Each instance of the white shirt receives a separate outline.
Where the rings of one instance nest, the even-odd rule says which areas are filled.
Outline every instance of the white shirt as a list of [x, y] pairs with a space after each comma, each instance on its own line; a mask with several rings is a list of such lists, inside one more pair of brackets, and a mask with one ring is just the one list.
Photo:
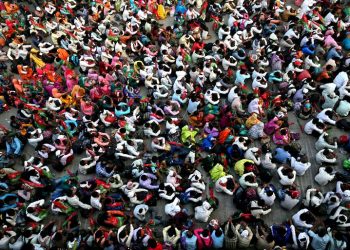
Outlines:
[[[324, 149], [320, 150], [320, 151], [316, 153], [316, 161], [318, 164], [327, 163], [334, 163], [338, 160], [335, 158], [327, 158], [324, 153], [324, 150], [326, 149]], [[333, 152], [333, 150], [329, 149], [329, 151]]]
[[333, 143], [335, 144], [330, 144], [324, 139], [325, 135], [329, 135], [325, 132], [323, 133], [322, 133], [316, 142], [315, 145], [316, 150], [319, 151], [326, 148], [331, 149], [335, 149], [339, 148], [337, 146], [337, 142]]
[[296, 34], [293, 29], [290, 29], [283, 35], [286, 36], [289, 38], [295, 38], [299, 39], [299, 35]]
[[333, 180], [335, 176], [334, 174], [330, 174], [325, 171], [325, 167], [320, 167], [319, 170], [318, 174], [316, 175], [314, 179], [320, 186], [324, 186], [328, 184], [329, 182]]
[[339, 72], [332, 82], [337, 86], [335, 87], [340, 88], [342, 86], [347, 85], [347, 84], [349, 80], [348, 74], [345, 71]]
[[202, 222], [207, 222], [213, 210], [210, 205], [207, 201], [204, 201], [202, 205], [200, 206], [195, 207], [195, 219]]
[[350, 190], [342, 190], [341, 186], [343, 183], [344, 182], [338, 181], [336, 185], [336, 192], [340, 194], [341, 194], [341, 195], [343, 199], [343, 201], [350, 201]]
[[[102, 209], [102, 205], [100, 201], [100, 196], [96, 197], [91, 196], [90, 201], [91, 206], [96, 209], [100, 210]], [[100, 190], [95, 191], [98, 192], [100, 195]]]
[[[148, 205], [142, 204], [138, 204], [140, 205], [135, 206], [133, 213], [136, 218], [141, 221], [145, 221], [146, 217], [146, 213], [147, 213], [149, 209]], [[138, 211], [143, 210], [140, 212]]]
[[309, 210], [305, 208], [306, 209], [303, 209], [298, 212], [292, 216], [292, 220], [294, 225], [300, 227], [307, 228], [311, 228], [314, 226], [311, 224], [307, 224], [304, 220], [303, 222], [300, 218], [300, 215], [309, 211]]
[[287, 195], [286, 194], [284, 200], [280, 202], [281, 207], [286, 208], [284, 209], [290, 210], [294, 207], [299, 203], [299, 199], [297, 198], [293, 199], [291, 196]]
[[329, 26], [332, 22], [335, 23], [337, 22], [338, 18], [334, 18], [336, 17], [330, 12], [324, 17], [324, 22], [325, 26]]
[[280, 178], [279, 182], [280, 180], [281, 185], [288, 186], [292, 185], [294, 183], [296, 176], [296, 171], [293, 171], [293, 178], [290, 179], [289, 177], [284, 175], [282, 172], [282, 171], [284, 167], [280, 167], [280, 169], [279, 167], [277, 171], [279, 178], [280, 176]]
[[262, 188], [259, 192], [258, 194], [260, 198], [264, 201], [266, 205], [271, 206], [273, 205], [276, 198], [276, 196], [274, 192], [271, 196], [267, 196], [265, 188]]
[[70, 205], [76, 208], [79, 207], [83, 208], [84, 209], [91, 209], [91, 206], [87, 204], [82, 203], [79, 199], [78, 196], [74, 195], [73, 197], [66, 197], [67, 200]]
[[181, 209], [179, 205], [180, 201], [178, 198], [175, 198], [173, 202], [165, 205], [165, 213], [170, 216], [173, 217], [179, 212], [181, 211]]
[[318, 114], [317, 113], [317, 118], [324, 122], [326, 122], [330, 124], [334, 125], [337, 123], [335, 122], [337, 121], [333, 120], [325, 114], [328, 111], [334, 112], [333, 111], [332, 109], [325, 109], [323, 110]]
[[[305, 124], [304, 128], [304, 132], [307, 134], [311, 135], [314, 130], [320, 133], [324, 132], [323, 131], [323, 129], [318, 128], [313, 122], [313, 120], [311, 120]], [[321, 120], [320, 122], [322, 122]]]
[[300, 176], [304, 175], [306, 171], [310, 168], [311, 164], [310, 162], [304, 163], [303, 163], [300, 161], [299, 161], [293, 157], [291, 157], [291, 166], [296, 172], [298, 176]]

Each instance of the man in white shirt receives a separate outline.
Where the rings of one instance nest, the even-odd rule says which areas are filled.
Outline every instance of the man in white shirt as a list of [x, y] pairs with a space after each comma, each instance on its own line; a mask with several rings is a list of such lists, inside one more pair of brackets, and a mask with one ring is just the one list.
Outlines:
[[297, 227], [307, 229], [309, 229], [313, 227], [313, 221], [315, 220], [314, 217], [309, 210], [305, 208], [299, 211], [295, 214], [292, 217], [293, 224]]
[[324, 131], [324, 129], [317, 125], [319, 124], [323, 124], [323, 123], [320, 119], [316, 118], [314, 118], [305, 124], [304, 128], [304, 132], [309, 135], [310, 135], [316, 132], [320, 134], [322, 134]]
[[101, 199], [100, 195], [101, 191], [99, 190], [94, 190], [96, 191], [92, 192], [90, 200], [90, 203], [92, 207], [98, 210], [101, 210], [102, 208], [102, 204], [100, 200]]
[[349, 83], [349, 78], [347, 73], [345, 71], [341, 71], [341, 73], [340, 71], [334, 79], [333, 82], [336, 86], [338, 88], [342, 87], [343, 86], [347, 85], [348, 81]]
[[187, 20], [191, 20], [196, 19], [199, 15], [199, 13], [195, 10], [194, 10], [192, 6], [190, 6], [187, 11], [186, 14]]
[[36, 212], [36, 208], [39, 208], [43, 206], [46, 200], [42, 199], [31, 203], [30, 203], [26, 209], [26, 216], [36, 222], [38, 222], [45, 218], [42, 217], [42, 218], [38, 216], [38, 214]]
[[198, 106], [199, 106], [201, 102], [194, 96], [192, 96], [189, 100], [187, 108], [187, 112], [188, 114], [192, 114], [198, 110]]
[[300, 176], [304, 175], [306, 171], [310, 168], [311, 164], [312, 163], [308, 162], [306, 157], [304, 157], [301, 159], [297, 159], [293, 157], [291, 157], [291, 167], [295, 170], [297, 175]]
[[147, 213], [149, 209], [148, 205], [142, 204], [138, 204], [140, 205], [137, 205], [134, 209], [133, 213], [135, 217], [136, 218], [140, 221], [144, 222], [146, 219], [146, 213]]
[[258, 188], [258, 192], [259, 198], [263, 200], [267, 206], [271, 206], [273, 205], [276, 198], [276, 196], [271, 186], [269, 186], [262, 188]]
[[332, 119], [333, 114], [333, 110], [328, 108], [323, 110], [319, 113], [318, 113], [316, 117], [322, 121], [322, 122], [332, 124], [330, 125], [335, 125], [336, 121]]

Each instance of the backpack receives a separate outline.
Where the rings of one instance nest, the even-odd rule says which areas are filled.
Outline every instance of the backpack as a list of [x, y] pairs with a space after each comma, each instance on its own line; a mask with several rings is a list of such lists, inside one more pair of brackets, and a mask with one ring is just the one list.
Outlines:
[[82, 141], [78, 139], [78, 140], [75, 141], [72, 145], [73, 152], [76, 154], [80, 154], [84, 152], [85, 148], [84, 143], [83, 145], [83, 141]]
[[236, 191], [233, 196], [233, 203], [238, 206], [238, 203], [239, 205], [241, 201], [244, 193], [244, 189], [240, 186]]
[[341, 119], [336, 122], [336, 127], [340, 129], [342, 129], [346, 131], [349, 131], [350, 129], [350, 122], [349, 122], [345, 119]]
[[214, 165], [215, 161], [215, 156], [213, 155], [208, 155], [207, 157], [202, 160], [202, 165], [205, 171], [208, 172], [212, 169], [215, 164]]
[[245, 198], [247, 200], [256, 200], [258, 198], [257, 194], [256, 189], [252, 188], [247, 188], [245, 191], [244, 199]]

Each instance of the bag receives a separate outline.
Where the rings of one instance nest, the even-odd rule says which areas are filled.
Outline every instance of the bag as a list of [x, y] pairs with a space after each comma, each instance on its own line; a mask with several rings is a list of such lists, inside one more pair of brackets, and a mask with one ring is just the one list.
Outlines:
[[349, 139], [350, 138], [346, 135], [341, 135], [339, 138], [339, 144], [344, 145], [348, 143]]
[[350, 170], [350, 160], [349, 159], [345, 159], [343, 162], [343, 168], [347, 170]]
[[277, 191], [277, 197], [281, 200], [279, 201], [284, 201], [286, 193], [284, 192], [286, 191], [281, 189]]
[[349, 131], [350, 129], [350, 122], [349, 122], [345, 119], [341, 119], [336, 122], [336, 126], [340, 129], [342, 129], [346, 131]]
[[291, 139], [294, 140], [299, 140], [300, 138], [300, 133], [296, 132], [291, 132], [290, 135]]
[[78, 140], [76, 141], [72, 144], [73, 153], [74, 152], [76, 154], [80, 154], [84, 152], [85, 148], [85, 147], [82, 141]]
[[253, 188], [247, 188], [245, 191], [245, 199], [250, 200], [256, 200], [258, 198], [256, 190]]
[[202, 165], [205, 171], [208, 172], [213, 168], [215, 161], [215, 156], [213, 155], [208, 155], [207, 157], [202, 160]]
[[239, 187], [236, 191], [233, 196], [233, 203], [236, 207], [237, 205], [237, 209], [239, 207], [239, 203], [240, 205], [243, 198], [244, 189], [241, 187]]

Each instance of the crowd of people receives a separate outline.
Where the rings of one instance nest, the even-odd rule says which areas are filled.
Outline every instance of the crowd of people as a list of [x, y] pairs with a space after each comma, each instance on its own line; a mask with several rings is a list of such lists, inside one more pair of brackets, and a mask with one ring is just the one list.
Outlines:
[[[0, 221], [0, 249], [102, 249], [106, 250], [121, 249], [288, 249], [342, 250], [350, 248], [350, 177], [346, 171], [350, 169], [350, 159], [340, 162], [340, 154], [350, 152], [350, 139], [346, 134], [350, 129], [350, 86], [348, 74], [350, 67], [350, 3], [342, 0], [309, 0], [290, 2], [278, 0], [185, 0], [29, 0], [0, 1], [0, 112], [16, 111], [7, 124], [0, 125]], [[233, 201], [234, 209], [229, 218], [215, 218], [212, 211], [223, 208], [217, 194]], [[264, 221], [264, 217], [278, 207], [294, 213], [281, 224]], [[312, 169], [318, 172], [306, 190], [301, 190], [295, 181]], [[306, 155], [306, 147], [297, 141], [306, 135], [315, 142], [315, 155]], [[343, 130], [339, 138], [331, 136], [333, 129]], [[290, 127], [294, 123], [300, 124], [300, 131], [292, 131]]]

